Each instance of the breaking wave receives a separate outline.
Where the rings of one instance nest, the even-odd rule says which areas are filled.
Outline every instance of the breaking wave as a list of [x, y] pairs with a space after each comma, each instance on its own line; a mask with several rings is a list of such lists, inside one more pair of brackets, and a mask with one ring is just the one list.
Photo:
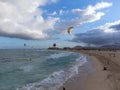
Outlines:
[[[55, 72], [47, 77], [48, 78], [43, 79], [42, 81], [28, 84], [22, 87], [17, 88], [16, 90], [58, 90], [59, 87], [63, 85], [64, 82], [65, 84], [65, 80], [66, 81], [70, 78], [74, 77], [75, 76], [79, 73], [79, 67], [85, 64], [86, 62], [87, 64], [88, 58], [87, 56], [83, 56], [81, 55], [80, 57], [76, 59], [76, 61], [71, 67], [66, 70], [62, 70]], [[65, 54], [63, 53], [59, 53], [61, 54], [56, 54], [57, 56], [55, 57], [55, 55], [52, 55], [48, 58], [53, 57], [51, 58], [57, 58], [65, 56]], [[26, 68], [27, 67], [23, 68], [26, 69]]]

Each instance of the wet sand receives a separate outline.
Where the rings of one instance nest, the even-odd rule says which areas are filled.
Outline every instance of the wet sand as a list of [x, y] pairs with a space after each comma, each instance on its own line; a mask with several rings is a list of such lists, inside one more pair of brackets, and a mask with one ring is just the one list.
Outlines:
[[[110, 51], [112, 50], [107, 51], [91, 50], [73, 50], [73, 52], [82, 53], [90, 56], [91, 61], [93, 62], [93, 66], [95, 69], [95, 71], [87, 74], [87, 76], [81, 83], [81, 80], [79, 76], [77, 80], [76, 78], [76, 81], [70, 84], [66, 82], [64, 85], [65, 90], [120, 90], [120, 51]], [[62, 90], [63, 90], [63, 88], [59, 89]]]

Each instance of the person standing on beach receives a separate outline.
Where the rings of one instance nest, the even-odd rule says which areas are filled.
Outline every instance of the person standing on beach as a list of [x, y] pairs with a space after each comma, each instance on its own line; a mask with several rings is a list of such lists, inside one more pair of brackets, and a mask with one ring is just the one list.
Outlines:
[[63, 90], [67, 90], [64, 88], [63, 86]]

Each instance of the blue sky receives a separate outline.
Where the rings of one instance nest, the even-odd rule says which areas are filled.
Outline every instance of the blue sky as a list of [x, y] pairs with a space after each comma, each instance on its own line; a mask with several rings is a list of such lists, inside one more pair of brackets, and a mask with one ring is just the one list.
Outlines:
[[[0, 0], [0, 48], [46, 48], [50, 47], [54, 43], [55, 43], [60, 47], [70, 46], [71, 47], [78, 45], [85, 46], [91, 45], [92, 46], [98, 46], [107, 45], [120, 44], [120, 12], [119, 14], [120, 6], [120, 1], [118, 0], [11, 0]], [[67, 34], [67, 29], [70, 25], [74, 27], [71, 32], [71, 34]], [[24, 43], [26, 43], [27, 47], [24, 47]]]

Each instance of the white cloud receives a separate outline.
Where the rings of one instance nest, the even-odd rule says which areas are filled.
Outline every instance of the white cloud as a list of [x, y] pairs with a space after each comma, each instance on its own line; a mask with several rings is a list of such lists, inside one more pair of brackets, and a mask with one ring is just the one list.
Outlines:
[[55, 11], [49, 14], [48, 15], [52, 16], [56, 16], [57, 14], [57, 12]]
[[102, 3], [97, 3], [94, 7], [95, 10], [98, 10], [103, 9], [107, 7], [109, 7], [113, 4], [112, 3], [104, 2], [100, 2]]
[[[70, 15], [73, 14], [71, 15], [75, 14], [73, 15], [77, 17], [70, 19], [72, 20], [65, 20], [61, 21], [61, 23], [60, 24], [56, 26], [57, 30], [60, 30], [56, 32], [62, 32], [62, 33], [66, 31], [66, 30], [69, 26], [73, 26], [76, 27], [86, 23], [90, 23], [100, 20], [103, 15], [104, 17], [105, 13], [103, 11], [99, 11], [105, 8], [109, 7], [113, 4], [112, 3], [104, 2], [100, 2], [95, 5], [94, 6], [90, 5], [86, 8], [85, 9], [81, 9], [77, 8], [78, 9], [73, 9], [70, 11], [68, 11], [60, 10], [59, 14], [61, 15], [62, 13], [62, 15], [66, 14], [70, 14], [68, 16]], [[70, 13], [71, 11], [71, 14]]]
[[[87, 8], [83, 9], [73, 9], [70, 11], [66, 10], [66, 11], [61, 9], [58, 14], [61, 16], [62, 14], [62, 19], [55, 17], [56, 15], [58, 16], [56, 11], [55, 11], [47, 16], [47, 18], [44, 18], [43, 16], [44, 12], [40, 7], [40, 6], [44, 6], [48, 4], [49, 3], [55, 3], [59, 0], [0, 0], [0, 36], [4, 36], [9, 37], [27, 39], [43, 39], [48, 38], [51, 34], [56, 33], [60, 33], [65, 31], [68, 26], [73, 26], [75, 27], [85, 23], [89, 23], [94, 22], [101, 19], [101, 18], [105, 13], [99, 10], [112, 6], [111, 5], [113, 4], [106, 2], [97, 3], [95, 6], [89, 5]], [[69, 17], [70, 14], [71, 16], [74, 14], [76, 16], [77, 13], [77, 17], [70, 18], [72, 19], [67, 20], [63, 19], [65, 18], [64, 15]]]
[[62, 9], [59, 11], [59, 15], [63, 15], [68, 13], [70, 11], [66, 11]]
[[48, 31], [53, 28], [55, 24], [59, 19], [59, 18], [48, 17], [47, 19], [44, 19], [42, 15], [43, 15], [43, 11], [39, 8], [37, 7], [42, 6], [43, 6], [47, 4], [48, 3], [54, 3], [58, 0], [0, 0], [0, 35], [3, 36], [19, 38], [26, 39], [43, 39], [48, 37], [48, 35], [47, 31]]
[[81, 24], [85, 23], [94, 22], [101, 19], [101, 18], [104, 14], [104, 12], [96, 11], [99, 10], [100, 10], [111, 6], [112, 4], [113, 3], [103, 2], [99, 2], [101, 3], [97, 3], [95, 6], [89, 5], [87, 8], [83, 9], [73, 9], [72, 12], [79, 15], [79, 23]]
[[120, 20], [110, 23], [107, 23], [104, 25], [98, 27], [98, 29], [102, 30], [107, 33], [111, 33], [118, 32], [120, 31]]

